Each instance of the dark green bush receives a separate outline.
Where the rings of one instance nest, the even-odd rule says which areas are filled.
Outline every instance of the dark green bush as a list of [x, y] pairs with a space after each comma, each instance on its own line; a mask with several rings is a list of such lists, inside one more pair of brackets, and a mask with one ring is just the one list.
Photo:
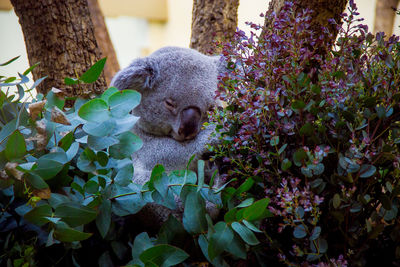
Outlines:
[[[237, 33], [235, 43], [224, 45], [224, 54], [231, 71], [224, 76], [217, 95], [228, 105], [225, 109], [214, 114], [214, 119], [222, 136], [222, 144], [214, 149], [217, 161], [222, 162], [225, 176], [230, 179], [237, 178], [237, 182], [225, 190], [223, 198], [228, 207], [234, 203], [230, 198], [239, 189], [241, 198], [271, 198], [270, 211], [276, 216], [261, 224], [266, 236], [257, 251], [272, 266], [280, 264], [308, 266], [312, 264], [321, 266], [374, 266], [378, 261], [381, 266], [391, 266], [400, 260], [400, 218], [398, 211], [400, 200], [400, 40], [396, 35], [385, 40], [383, 32], [373, 36], [364, 25], [358, 23], [355, 3], [350, 0], [349, 15], [343, 15], [344, 25], [333, 48], [323, 47], [322, 38], [313, 34], [307, 12], [296, 16], [290, 3], [286, 4], [284, 11], [277, 16], [273, 14], [268, 19], [275, 20], [271, 28], [263, 29], [266, 34], [262, 39], [253, 33], [248, 37], [242, 32]], [[321, 55], [316, 52], [327, 50], [327, 55]], [[252, 24], [252, 29], [259, 30], [260, 26]]]

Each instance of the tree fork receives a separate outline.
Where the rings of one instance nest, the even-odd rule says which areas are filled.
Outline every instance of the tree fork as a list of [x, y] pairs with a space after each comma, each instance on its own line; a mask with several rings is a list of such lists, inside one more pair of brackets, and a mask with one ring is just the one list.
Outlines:
[[[329, 19], [334, 19], [337, 24], [341, 24], [341, 15], [345, 9], [347, 4], [348, 0], [291, 0], [294, 4], [295, 12], [298, 13], [305, 9], [309, 9], [313, 11], [311, 15], [311, 28], [315, 34], [322, 34], [322, 27], [326, 27], [331, 35], [332, 36], [328, 36], [324, 35], [324, 42], [328, 47], [332, 45], [338, 33], [338, 30], [335, 24], [329, 23]], [[286, 0], [272, 0], [269, 5], [268, 13], [274, 12], [278, 15], [283, 7]], [[264, 26], [267, 28], [273, 25], [273, 21], [265, 20]], [[265, 35], [262, 31], [261, 36]]]
[[192, 30], [190, 43], [190, 47], [199, 51], [205, 54], [216, 54], [220, 52], [214, 44], [214, 41], [230, 41], [236, 31], [237, 23], [237, 13], [239, 2], [239, 0], [194, 0], [193, 4], [192, 19]]
[[40, 62], [39, 66], [33, 70], [33, 78], [36, 79], [46, 76], [48, 77], [37, 87], [39, 92], [45, 94], [53, 87], [61, 89], [67, 97], [78, 96], [86, 97], [94, 93], [101, 93], [106, 87], [106, 82], [103, 74], [94, 84], [85, 84], [78, 86], [66, 86], [62, 80], [66, 77], [75, 77], [82, 74], [92, 65], [100, 59], [100, 51], [97, 44], [89, 11], [87, 0], [68, 0], [62, 1], [40, 0], [10, 0], [18, 17], [23, 31], [29, 61], [31, 65]]

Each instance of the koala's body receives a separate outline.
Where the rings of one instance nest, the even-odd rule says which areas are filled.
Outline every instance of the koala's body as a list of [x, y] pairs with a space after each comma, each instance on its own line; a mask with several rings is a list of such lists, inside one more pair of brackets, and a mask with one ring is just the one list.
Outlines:
[[[215, 56], [207, 56], [191, 49], [175, 47], [165, 47], [144, 58], [136, 59], [126, 68], [117, 73], [110, 84], [120, 90], [127, 89], [133, 89], [141, 93], [142, 97], [140, 105], [133, 110], [133, 114], [140, 117], [133, 130], [143, 141], [143, 147], [133, 155], [135, 173], [133, 179], [135, 183], [143, 184], [149, 180], [152, 168], [157, 164], [162, 164], [167, 171], [185, 169], [189, 159], [194, 154], [198, 160], [207, 150], [205, 145], [216, 142], [217, 138], [212, 136], [213, 127], [202, 129], [202, 125], [207, 119], [207, 112], [216, 106], [215, 92], [217, 88], [218, 74], [223, 68], [219, 58]], [[192, 165], [193, 170], [197, 165], [195, 160]]]

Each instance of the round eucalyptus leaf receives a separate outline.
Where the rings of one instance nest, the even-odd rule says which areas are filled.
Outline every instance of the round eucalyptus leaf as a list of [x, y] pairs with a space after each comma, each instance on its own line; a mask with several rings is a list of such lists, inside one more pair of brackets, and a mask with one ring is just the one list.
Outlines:
[[293, 235], [296, 238], [300, 239], [304, 238], [307, 234], [306, 227], [302, 224], [298, 225], [297, 225], [294, 230]]
[[90, 122], [102, 122], [108, 120], [110, 116], [109, 108], [107, 102], [102, 99], [97, 98], [99, 99], [93, 99], [87, 102], [81, 106], [78, 112], [78, 115], [82, 118]]
[[117, 137], [119, 139], [119, 143], [111, 146], [109, 150], [110, 155], [114, 158], [119, 159], [127, 158], [131, 156], [131, 154], [135, 152], [141, 148], [143, 144], [143, 142], [139, 137], [134, 134], [130, 132], [127, 132], [123, 133]]
[[124, 91], [120, 91], [116, 92], [109, 97], [108, 102], [110, 106], [111, 115], [114, 117], [122, 117], [126, 115], [140, 103], [141, 95], [137, 91], [131, 90], [122, 90]]

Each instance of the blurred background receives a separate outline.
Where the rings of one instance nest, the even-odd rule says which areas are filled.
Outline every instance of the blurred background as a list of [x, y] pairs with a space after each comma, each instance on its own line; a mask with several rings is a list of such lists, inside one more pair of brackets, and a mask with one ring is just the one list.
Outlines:
[[[106, 24], [121, 68], [125, 67], [135, 58], [145, 56], [164, 46], [174, 46], [189, 47], [192, 17], [192, 0], [99, 0], [100, 7], [105, 17]], [[29, 65], [26, 53], [23, 36], [17, 17], [13, 10], [9, 0], [0, 0], [0, 34], [2, 38], [0, 42], [0, 64], [16, 56], [21, 55], [20, 59], [2, 70], [1, 75], [14, 75], [27, 69]], [[264, 19], [259, 16], [268, 9], [268, 0], [240, 0], [238, 12], [238, 28], [249, 32], [249, 27], [244, 23], [248, 21], [262, 24]], [[355, 0], [361, 17], [365, 18], [364, 23], [368, 25], [371, 32], [374, 27], [376, 0]], [[393, 29], [393, 33], [399, 34], [400, 15], [396, 17]]]

